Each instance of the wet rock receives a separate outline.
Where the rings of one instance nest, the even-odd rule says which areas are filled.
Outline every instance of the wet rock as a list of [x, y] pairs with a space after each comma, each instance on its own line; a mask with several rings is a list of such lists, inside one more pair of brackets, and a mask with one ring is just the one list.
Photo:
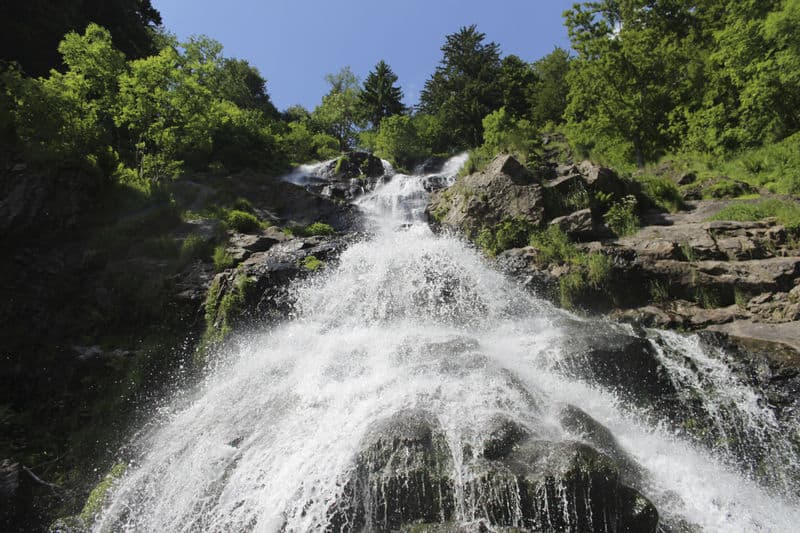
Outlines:
[[503, 461], [477, 461], [468, 468], [464, 493], [468, 508], [477, 510], [494, 525], [517, 527], [538, 531], [657, 531], [658, 514], [654, 506], [638, 492], [620, 483], [618, 471], [612, 459], [583, 444], [569, 441], [555, 443], [546, 441], [530, 440], [519, 445]]
[[432, 218], [444, 227], [461, 230], [469, 235], [474, 235], [484, 227], [492, 227], [505, 220], [518, 220], [534, 226], [540, 226], [544, 215], [544, 204], [541, 186], [536, 178], [514, 158], [508, 155], [496, 157], [484, 171], [458, 178], [453, 186], [445, 190], [432, 193], [427, 211]]
[[517, 422], [502, 415], [494, 415], [488, 422], [489, 427], [487, 436], [483, 445], [483, 457], [491, 460], [504, 458], [522, 441], [530, 435], [529, 431]]
[[619, 471], [621, 481], [628, 485], [637, 486], [641, 483], [644, 476], [644, 471], [622, 448], [609, 429], [604, 426], [580, 409], [572, 405], [568, 405], [560, 411], [559, 420], [565, 429], [580, 436], [599, 451], [609, 456], [615, 463]]
[[615, 331], [599, 328], [597, 323], [578, 324], [570, 333], [567, 345], [567, 354], [558, 364], [559, 368], [569, 376], [586, 379], [616, 390], [634, 404], [652, 408], [655, 412], [667, 414], [675, 412], [677, 392], [667, 370], [660, 361], [652, 344], [648, 339]]
[[437, 420], [426, 411], [410, 410], [397, 413], [374, 426], [363, 440], [353, 476], [347, 483], [344, 497], [329, 511], [330, 526], [335, 530], [393, 530], [416, 521], [441, 522], [449, 520], [454, 510], [454, 491], [451, 476], [453, 469], [451, 454]]

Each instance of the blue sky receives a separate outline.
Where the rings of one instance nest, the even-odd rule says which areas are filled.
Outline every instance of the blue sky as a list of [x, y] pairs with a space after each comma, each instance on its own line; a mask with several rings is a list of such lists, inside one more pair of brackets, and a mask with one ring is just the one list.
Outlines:
[[416, 104], [421, 89], [441, 58], [440, 48], [446, 35], [473, 23], [492, 40], [500, 44], [503, 54], [515, 54], [530, 62], [550, 52], [555, 46], [568, 47], [569, 43], [561, 14], [573, 4], [573, 0], [403, 0], [390, 2], [385, 0], [229, 0], [225, 2], [206, 0], [152, 0], [152, 4], [161, 12], [165, 27], [182, 39], [194, 34], [204, 34], [222, 42], [225, 56], [245, 59], [258, 68], [268, 82], [268, 91], [279, 110], [298, 103], [312, 110], [328, 90], [324, 76], [348, 65], [362, 80], [380, 59], [384, 59], [397, 74], [408, 104]]

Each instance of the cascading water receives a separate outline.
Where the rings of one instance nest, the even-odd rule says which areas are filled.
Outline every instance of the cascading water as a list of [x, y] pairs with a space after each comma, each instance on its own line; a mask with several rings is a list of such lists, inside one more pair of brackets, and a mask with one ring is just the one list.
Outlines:
[[[678, 432], [668, 416], [646, 404], [631, 405], [627, 395], [590, 376], [565, 370], [581, 335], [591, 343], [594, 335], [633, 335], [629, 328], [605, 322], [581, 320], [527, 294], [495, 270], [475, 250], [454, 236], [433, 234], [423, 219], [428, 177], [396, 174], [357, 201], [375, 231], [343, 252], [336, 266], [296, 286], [296, 314], [282, 326], [238, 338], [198, 390], [172, 405], [137, 444], [138, 452], [94, 526], [96, 531], [321, 531], [330, 525], [330, 508], [343, 497], [362, 441], [374, 422], [400, 411], [423, 408], [438, 420], [453, 456], [450, 475], [455, 484], [454, 522], [468, 524], [484, 517], [465, 468], [464, 443], [480, 448], [487, 420], [499, 413], [524, 427], [536, 438], [556, 442], [583, 437], [558, 420], [564, 406], [575, 406], [608, 428], [623, 449], [644, 471], [638, 489], [654, 502], [665, 522], [692, 524], [706, 531], [793, 531], [800, 522], [798, 500], [789, 475], [797, 472], [797, 456], [759, 396], [728, 372], [719, 353], [706, 353], [694, 337], [654, 331], [647, 332], [655, 359], [669, 372], [667, 380], [678, 392], [674, 401], [701, 403], [700, 413], [724, 443], [715, 446]], [[768, 447], [759, 464], [770, 473], [761, 477], [737, 461], [731, 431], [745, 451], [759, 444]], [[465, 158], [459, 155], [439, 175], [450, 181]], [[294, 174], [291, 179], [301, 183], [309, 168]]]

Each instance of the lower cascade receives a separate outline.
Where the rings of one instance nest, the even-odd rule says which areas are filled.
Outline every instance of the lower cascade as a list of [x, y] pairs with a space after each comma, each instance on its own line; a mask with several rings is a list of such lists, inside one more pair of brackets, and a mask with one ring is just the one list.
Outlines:
[[[451, 181], [466, 156], [452, 158], [437, 175], [403, 175], [390, 171], [353, 201], [363, 213], [366, 235], [344, 251], [335, 264], [293, 286], [294, 314], [281, 325], [235, 337], [198, 388], [180, 395], [133, 442], [131, 459], [94, 523], [94, 531], [509, 531], [792, 531], [800, 524], [800, 422], [793, 416], [777, 418], [768, 401], [729, 368], [730, 353], [709, 339], [578, 317], [524, 291], [460, 237], [432, 232], [424, 218], [427, 189]], [[318, 167], [306, 166], [289, 176], [297, 184]]]

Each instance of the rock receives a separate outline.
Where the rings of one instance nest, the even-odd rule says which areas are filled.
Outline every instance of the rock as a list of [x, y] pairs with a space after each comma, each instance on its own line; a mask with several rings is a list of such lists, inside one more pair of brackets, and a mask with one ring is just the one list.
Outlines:
[[420, 164], [415, 168], [415, 174], [431, 174], [441, 172], [448, 159], [449, 158], [437, 156], [433, 156], [428, 158]]
[[494, 415], [488, 422], [489, 427], [488, 434], [483, 444], [483, 457], [490, 459], [500, 459], [506, 456], [523, 440], [531, 433], [517, 422], [502, 415]]
[[103, 183], [103, 178], [80, 169], [57, 169], [48, 174], [28, 172], [22, 169], [17, 171], [0, 173], [0, 239], [16, 238], [32, 232], [43, 234], [59, 230], [73, 229], [78, 224], [79, 218], [85, 212]]
[[541, 187], [533, 175], [511, 156], [504, 155], [496, 157], [489, 166], [482, 172], [458, 178], [454, 185], [445, 190], [432, 193], [427, 211], [432, 218], [443, 226], [463, 231], [469, 235], [476, 235], [483, 227], [492, 227], [505, 220], [516, 220], [535, 226], [540, 226], [544, 213], [544, 205]]
[[607, 455], [615, 462], [620, 474], [620, 480], [627, 485], [635, 486], [641, 483], [645, 473], [639, 464], [626, 453], [608, 428], [604, 426], [580, 409], [572, 405], [568, 405], [560, 411], [559, 420], [565, 429], [581, 437], [599, 451]]
[[737, 320], [723, 325], [716, 325], [708, 327], [709, 331], [720, 332], [739, 339], [746, 344], [757, 341], [774, 345], [782, 345], [796, 351], [794, 356], [784, 349], [774, 351], [777, 358], [779, 354], [789, 354], [780, 358], [789, 360], [800, 368], [800, 321], [777, 324], [766, 324], [743, 320]]
[[337, 531], [346, 527], [350, 530], [393, 530], [416, 521], [437, 522], [449, 520], [453, 513], [455, 504], [452, 474], [453, 468], [452, 457], [437, 420], [426, 411], [410, 410], [397, 413], [375, 425], [368, 433], [362, 442], [354, 473], [346, 485], [343, 498], [332, 507], [329, 513], [330, 526]]
[[674, 176], [674, 180], [676, 184], [681, 186], [686, 185], [693, 183], [698, 179], [695, 173], [690, 171], [691, 172], [686, 172], [678, 174]]
[[601, 239], [612, 237], [613, 233], [603, 224], [599, 224], [594, 221], [591, 209], [587, 208], [567, 215], [555, 218], [550, 221], [549, 225], [558, 227], [565, 233], [575, 240], [581, 241]]
[[566, 197], [576, 192], [586, 189], [586, 183], [581, 175], [576, 173], [577, 174], [572, 174], [562, 175], [553, 180], [544, 183], [544, 187], [555, 192], [562, 196]]
[[557, 363], [557, 367], [568, 376], [580, 379], [585, 379], [613, 389], [633, 404], [652, 408], [656, 412], [669, 415], [675, 412], [678, 394], [674, 384], [670, 379], [669, 373], [658, 358], [655, 348], [648, 339], [601, 327], [596, 323], [575, 323], [570, 329], [564, 357]]
[[[205, 313], [213, 327], [221, 328], [223, 324], [232, 327], [242, 327], [269, 324], [286, 320], [294, 307], [294, 296], [287, 290], [291, 281], [309, 275], [310, 271], [303, 266], [303, 261], [311, 255], [323, 262], [334, 259], [344, 248], [348, 242], [345, 238], [315, 236], [306, 238], [292, 238], [273, 244], [267, 251], [250, 253], [237, 267], [218, 273], [212, 282], [216, 292], [206, 302]], [[230, 295], [238, 304], [236, 309], [226, 309], [221, 303]]]
[[529, 440], [517, 447], [503, 461], [472, 465], [464, 492], [469, 508], [477, 508], [484, 512], [492, 524], [502, 526], [515, 526], [537, 531], [657, 531], [658, 514], [654, 506], [638, 492], [620, 483], [617, 468], [610, 458], [581, 443], [566, 441], [557, 443], [545, 441]]
[[382, 161], [371, 154], [364, 152], [349, 152], [330, 162], [324, 174], [335, 180], [376, 178], [384, 175], [384, 169]]
[[623, 180], [612, 170], [593, 163], [589, 161], [583, 161], [578, 166], [579, 170], [583, 176], [586, 183], [590, 190], [594, 192], [601, 192], [614, 195], [620, 198], [630, 193], [628, 184]]

